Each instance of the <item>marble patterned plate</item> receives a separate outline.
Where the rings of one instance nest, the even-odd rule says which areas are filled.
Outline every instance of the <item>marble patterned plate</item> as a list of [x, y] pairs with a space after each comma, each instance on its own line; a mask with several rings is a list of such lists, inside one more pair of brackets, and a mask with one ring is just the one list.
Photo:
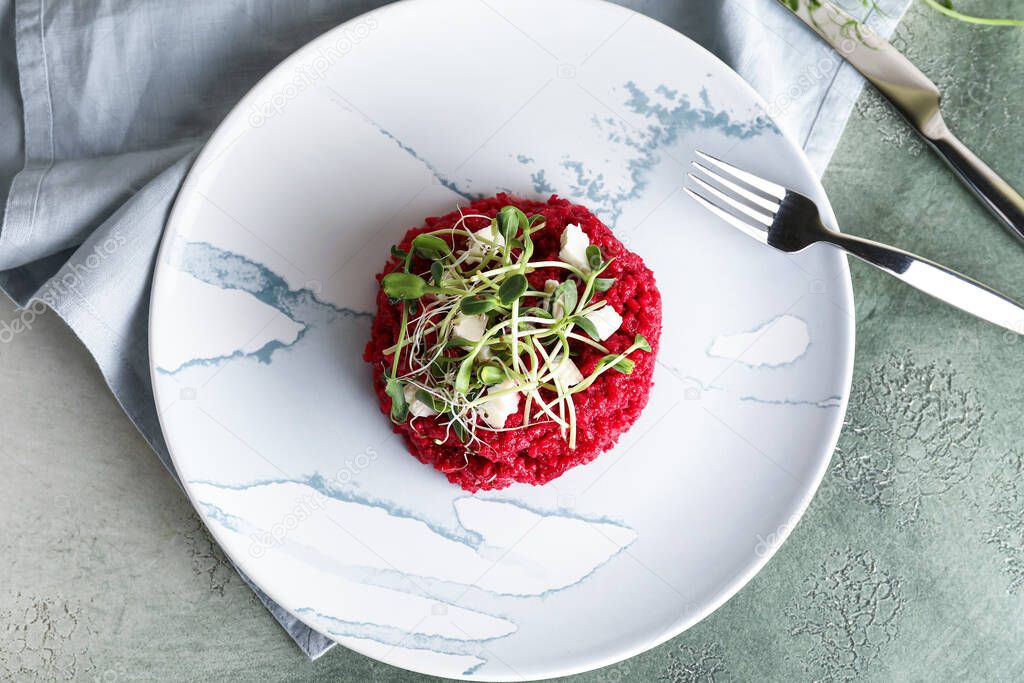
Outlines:
[[[799, 518], [823, 476], [842, 423], [851, 375], [854, 330], [849, 275], [843, 257], [822, 248], [791, 257], [763, 247], [709, 216], [679, 190], [695, 147], [714, 153], [829, 204], [802, 153], [773, 124], [755, 93], [712, 55], [665, 26], [614, 5], [590, 0], [407, 0], [348, 22], [304, 47], [260, 82], [225, 120], [197, 160], [176, 202], [161, 250], [153, 293], [150, 338], [152, 376], [166, 440], [187, 493], [215, 538], [241, 570], [289, 613], [347, 647], [399, 667], [455, 679], [518, 680], [570, 674], [617, 662], [664, 641], [699, 621], [740, 589], [767, 561]], [[469, 496], [408, 454], [379, 411], [361, 352], [368, 338], [377, 271], [405, 229], [475, 198], [503, 190], [541, 199], [554, 192], [588, 206], [653, 267], [665, 301], [665, 327], [651, 404], [614, 450], [546, 485]]]

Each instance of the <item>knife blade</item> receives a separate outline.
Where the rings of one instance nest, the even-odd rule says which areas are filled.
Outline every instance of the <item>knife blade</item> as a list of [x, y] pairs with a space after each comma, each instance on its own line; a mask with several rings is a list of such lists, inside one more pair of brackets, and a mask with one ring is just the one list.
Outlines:
[[944, 159], [960, 179], [991, 212], [1018, 238], [1024, 239], [1024, 198], [962, 143], [947, 127], [940, 110], [941, 93], [937, 86], [907, 58], [889, 43], [864, 24], [827, 0], [778, 0], [836, 51], [882, 93], [939, 156]]

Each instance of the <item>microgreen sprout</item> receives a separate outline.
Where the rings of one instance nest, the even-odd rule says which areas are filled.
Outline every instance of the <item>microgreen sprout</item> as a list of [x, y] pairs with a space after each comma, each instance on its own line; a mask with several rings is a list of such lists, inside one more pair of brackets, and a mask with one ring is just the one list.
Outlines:
[[[384, 351], [392, 360], [384, 375], [385, 392], [392, 400], [391, 418], [399, 423], [428, 414], [446, 429], [444, 444], [452, 435], [469, 449], [485, 444], [485, 433], [520, 429], [542, 420], [556, 424], [572, 449], [576, 443], [576, 411], [573, 398], [609, 370], [631, 374], [636, 364], [628, 355], [652, 349], [640, 334], [626, 351], [614, 353], [601, 342], [596, 325], [587, 317], [608, 304], [594, 295], [611, 290], [616, 279], [600, 276], [611, 262], [595, 244], [586, 249], [586, 270], [559, 260], [534, 260], [534, 235], [547, 226], [544, 215], [529, 216], [512, 205], [502, 207], [494, 218], [478, 214], [462, 214], [452, 226], [419, 233], [406, 249], [391, 247], [397, 267], [382, 278], [381, 287], [391, 303], [402, 308], [396, 343]], [[521, 426], [496, 426], [483, 419], [490, 402], [512, 395], [525, 396]], [[583, 379], [571, 359], [584, 346], [604, 354], [589, 375]], [[558, 279], [543, 286], [527, 277], [540, 269], [555, 271]]]

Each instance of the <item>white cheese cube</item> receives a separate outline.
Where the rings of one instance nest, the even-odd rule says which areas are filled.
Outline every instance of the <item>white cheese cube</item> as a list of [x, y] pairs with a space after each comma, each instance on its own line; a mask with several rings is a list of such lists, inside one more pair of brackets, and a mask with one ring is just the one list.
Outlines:
[[[520, 399], [520, 392], [514, 391], [503, 395], [490, 398], [480, 405], [480, 415], [484, 422], [492, 428], [497, 429], [504, 427], [507, 418], [518, 411]], [[512, 389], [516, 386], [515, 380], [508, 379], [487, 389], [488, 395]]]
[[575, 363], [569, 358], [565, 358], [559, 353], [552, 357], [550, 364], [553, 369], [553, 379], [556, 379], [564, 387], [571, 387], [576, 385], [583, 381], [584, 377]]
[[560, 240], [559, 260], [574, 266], [586, 272], [590, 270], [586, 255], [586, 249], [590, 244], [589, 239], [579, 226], [575, 224], [568, 224], [562, 234]]
[[483, 338], [487, 325], [487, 316], [483, 314], [468, 316], [461, 313], [456, 316], [454, 323], [453, 330], [454, 336], [473, 342], [478, 341]]
[[499, 233], [494, 232], [490, 226], [489, 227], [473, 232], [474, 238], [469, 240], [467, 261], [474, 262], [479, 262], [487, 254], [498, 251], [504, 247], [505, 243], [504, 237]]
[[409, 408], [409, 412], [415, 417], [430, 417], [438, 414], [430, 405], [420, 400], [416, 396], [417, 387], [407, 384], [403, 390]]
[[618, 330], [623, 321], [622, 317], [610, 306], [607, 305], [590, 313], [585, 317], [593, 324], [597, 331], [600, 340], [603, 341], [609, 338], [614, 332]]

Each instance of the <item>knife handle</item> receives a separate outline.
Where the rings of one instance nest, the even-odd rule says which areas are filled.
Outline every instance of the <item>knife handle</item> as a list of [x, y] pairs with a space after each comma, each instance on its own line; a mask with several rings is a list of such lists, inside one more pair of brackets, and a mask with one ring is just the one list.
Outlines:
[[995, 216], [1019, 238], [1024, 239], [1024, 198], [990, 168], [946, 128], [937, 136], [925, 138], [934, 149], [949, 165], [970, 189]]

